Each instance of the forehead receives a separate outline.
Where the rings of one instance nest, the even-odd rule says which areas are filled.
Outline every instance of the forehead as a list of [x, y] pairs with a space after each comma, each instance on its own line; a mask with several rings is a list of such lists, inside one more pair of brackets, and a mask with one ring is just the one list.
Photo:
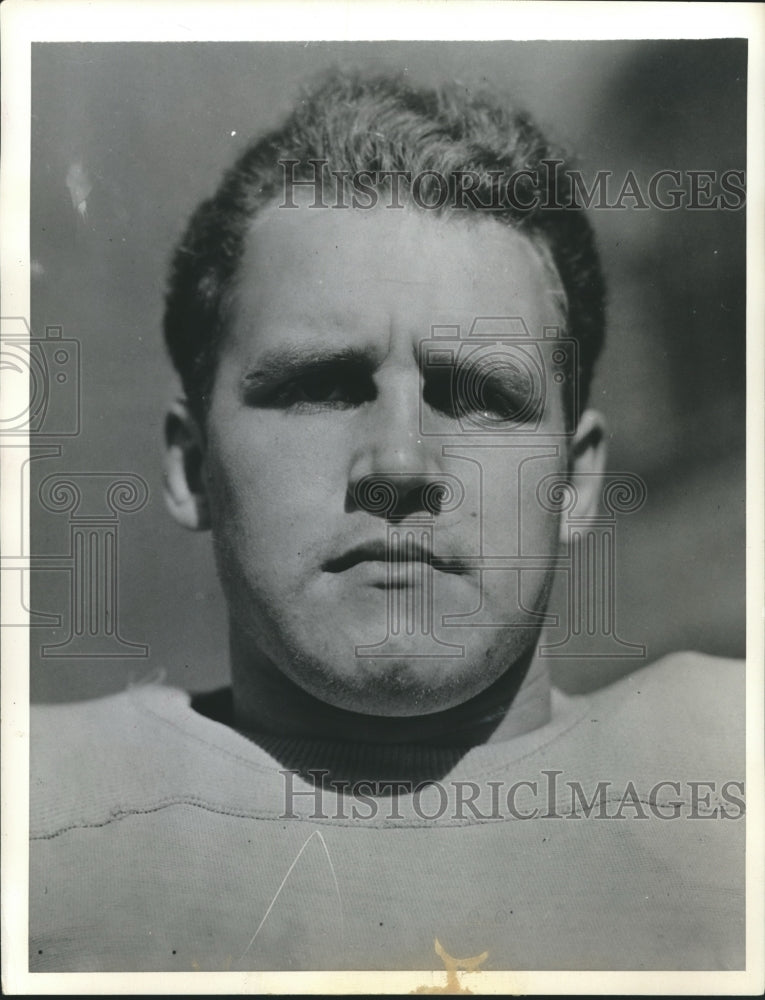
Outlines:
[[344, 209], [310, 208], [305, 202], [293, 210], [270, 205], [252, 222], [233, 297], [233, 336], [255, 342], [306, 328], [318, 333], [338, 331], [349, 337], [397, 331], [427, 338], [432, 325], [459, 325], [466, 332], [478, 316], [523, 318], [533, 338], [541, 337], [543, 326], [563, 324], [563, 295], [558, 275], [535, 244], [523, 234], [493, 220], [472, 214], [442, 216], [407, 208]]

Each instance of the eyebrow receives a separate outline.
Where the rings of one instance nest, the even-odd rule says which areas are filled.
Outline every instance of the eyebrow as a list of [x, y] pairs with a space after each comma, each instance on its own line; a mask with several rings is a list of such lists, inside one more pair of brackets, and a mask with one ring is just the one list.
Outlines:
[[[352, 345], [333, 347], [323, 344], [284, 344], [270, 350], [259, 357], [255, 365], [247, 370], [242, 377], [241, 384], [244, 391], [313, 373], [324, 368], [341, 367], [355, 369], [360, 373], [372, 373], [377, 366], [369, 351]], [[499, 383], [515, 391], [529, 392], [533, 382], [522, 370], [513, 369], [513, 354], [497, 354], [498, 361], [504, 362], [492, 370], [486, 363], [486, 354], [476, 358], [474, 354], [459, 358], [441, 368], [468, 378], [472, 375], [479, 375], [495, 384]], [[420, 368], [423, 372], [429, 367], [420, 361]]]
[[367, 352], [354, 346], [332, 348], [325, 345], [283, 345], [267, 352], [258, 359], [256, 364], [242, 375], [242, 384], [245, 389], [251, 387], [274, 382], [287, 378], [295, 378], [319, 368], [338, 366], [356, 367], [360, 370], [372, 370], [373, 363]]

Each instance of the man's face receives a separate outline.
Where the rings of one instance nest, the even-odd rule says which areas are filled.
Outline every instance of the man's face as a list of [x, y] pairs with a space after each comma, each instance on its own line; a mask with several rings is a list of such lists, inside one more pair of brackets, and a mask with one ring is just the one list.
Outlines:
[[[205, 473], [215, 547], [235, 640], [255, 669], [265, 662], [321, 701], [345, 709], [375, 715], [405, 716], [440, 711], [462, 703], [487, 688], [536, 642], [558, 544], [557, 516], [539, 504], [537, 487], [544, 476], [565, 470], [564, 404], [546, 345], [538, 352], [545, 388], [533, 387], [514, 345], [499, 341], [485, 343], [467, 338], [476, 317], [522, 317], [536, 344], [544, 327], [561, 326], [559, 287], [529, 240], [492, 220], [437, 217], [412, 210], [309, 209], [268, 209], [252, 225], [233, 300], [229, 330], [222, 346], [206, 426]], [[434, 326], [451, 326], [467, 345], [433, 365], [427, 350]], [[531, 396], [540, 422], [533, 434], [521, 412]], [[437, 482], [446, 482], [453, 496], [429, 490]], [[381, 493], [367, 477], [384, 480]], [[531, 557], [519, 573], [517, 557]]]

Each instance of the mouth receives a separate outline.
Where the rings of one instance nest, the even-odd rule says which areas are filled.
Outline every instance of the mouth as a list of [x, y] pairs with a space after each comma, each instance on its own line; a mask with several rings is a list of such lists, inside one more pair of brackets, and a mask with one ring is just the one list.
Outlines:
[[338, 556], [328, 559], [322, 567], [328, 573], [342, 573], [361, 565], [370, 564], [378, 564], [391, 573], [400, 572], [404, 574], [418, 565], [432, 567], [435, 571], [456, 575], [463, 575], [471, 572], [467, 563], [455, 557], [435, 557], [432, 551], [413, 538], [409, 538], [398, 544], [389, 544], [381, 540], [371, 541], [354, 546]]

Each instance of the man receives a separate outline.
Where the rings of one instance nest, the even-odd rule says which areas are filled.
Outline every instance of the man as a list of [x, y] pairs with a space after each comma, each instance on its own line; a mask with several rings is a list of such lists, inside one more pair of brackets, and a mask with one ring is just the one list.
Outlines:
[[177, 250], [167, 300], [165, 336], [186, 394], [168, 415], [166, 481], [170, 513], [188, 529], [210, 530], [229, 613], [231, 688], [195, 697], [156, 685], [137, 687], [101, 702], [39, 710], [34, 730], [30, 966], [33, 970], [428, 969], [440, 954], [481, 956], [484, 969], [711, 969], [743, 966], [743, 747], [729, 719], [741, 719], [738, 666], [694, 654], [672, 656], [588, 697], [568, 697], [550, 687], [541, 635], [564, 539], [566, 496], [582, 524], [597, 513], [605, 457], [603, 419], [585, 404], [603, 333], [603, 287], [590, 225], [573, 200], [566, 165], [529, 119], [463, 87], [421, 92], [397, 80], [336, 74], [303, 100], [285, 125], [251, 145], [194, 217]]

